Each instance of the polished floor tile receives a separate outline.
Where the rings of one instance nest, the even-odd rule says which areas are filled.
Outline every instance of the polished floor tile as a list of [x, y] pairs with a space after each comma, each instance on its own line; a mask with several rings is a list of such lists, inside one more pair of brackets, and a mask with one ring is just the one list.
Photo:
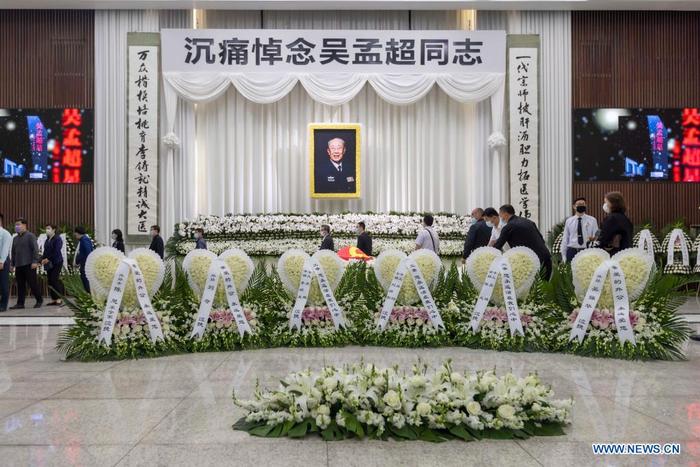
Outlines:
[[[325, 349], [269, 349], [240, 352], [190, 354], [133, 361], [88, 363], [68, 362], [54, 348], [60, 328], [44, 326], [0, 326], [0, 466], [166, 466], [183, 465], [326, 466], [330, 465], [369, 466], [458, 466], [665, 465], [700, 465], [700, 344], [689, 342], [687, 362], [633, 362], [593, 359], [567, 355], [480, 351], [461, 348], [402, 349], [353, 346]], [[419, 360], [434, 367], [449, 359], [456, 370], [496, 369], [500, 373], [510, 371], [521, 377], [535, 371], [562, 398], [574, 397], [573, 423], [565, 436], [513, 441], [449, 442], [444, 443], [359, 441], [327, 442], [312, 437], [301, 440], [256, 438], [231, 429], [232, 424], [244, 414], [231, 403], [232, 392], [243, 398], [252, 396], [257, 381], [264, 387], [277, 387], [280, 378], [291, 371], [357, 362], [361, 359], [382, 366], [398, 365], [407, 371]], [[681, 443], [680, 456], [594, 456], [590, 444], [599, 442]]]

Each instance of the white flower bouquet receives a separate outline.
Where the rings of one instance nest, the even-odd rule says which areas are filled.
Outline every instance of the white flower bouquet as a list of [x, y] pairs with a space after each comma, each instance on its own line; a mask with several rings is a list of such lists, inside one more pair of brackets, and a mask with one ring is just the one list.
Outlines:
[[442, 270], [442, 264], [436, 253], [423, 249], [415, 251], [409, 256], [398, 250], [385, 251], [377, 257], [368, 273], [357, 280], [365, 282], [361, 288], [363, 293], [365, 306], [358, 310], [358, 319], [361, 328], [359, 338], [365, 344], [415, 347], [444, 345], [449, 342], [449, 337], [444, 328], [438, 327], [432, 321], [428, 309], [421, 299], [410, 271], [406, 270], [396, 299], [393, 305], [384, 329], [381, 329], [380, 316], [392, 282], [401, 262], [409, 258], [414, 261], [429, 290], [443, 321], [449, 320], [450, 309], [448, 304], [438, 302], [433, 294], [440, 291], [436, 289]]
[[[318, 233], [321, 225], [329, 224], [338, 247], [356, 244], [356, 224], [363, 220], [373, 238], [374, 255], [390, 249], [398, 249], [408, 253], [414, 250], [416, 236], [421, 225], [422, 215], [414, 213], [399, 214], [347, 213], [342, 214], [249, 214], [218, 216], [202, 216], [190, 221], [183, 221], [175, 225], [175, 233], [168, 243], [168, 252], [177, 255], [185, 255], [194, 248], [193, 234], [198, 227], [204, 229], [209, 249], [218, 254], [230, 248], [239, 248], [251, 255], [278, 256], [291, 249], [300, 249], [310, 254], [317, 250], [320, 243]], [[442, 255], [457, 256], [462, 253], [463, 239], [470, 225], [470, 217], [450, 214], [435, 214], [435, 227], [441, 238]]]
[[187, 304], [178, 291], [187, 289], [184, 276], [179, 275], [174, 279], [167, 273], [160, 257], [152, 251], [144, 248], [133, 250], [127, 257], [135, 262], [142, 274], [148, 296], [163, 334], [163, 340], [152, 341], [147, 319], [137, 296], [132, 271], [128, 269], [127, 279], [123, 286], [123, 295], [115, 321], [110, 345], [97, 344], [104, 318], [106, 300], [110, 293], [118, 269], [126, 257], [119, 251], [110, 247], [101, 247], [92, 252], [88, 257], [85, 271], [91, 286], [91, 294], [85, 293], [78, 279], [73, 277], [66, 281], [68, 296], [66, 302], [74, 312], [76, 324], [63, 332], [59, 338], [58, 347], [66, 353], [68, 359], [98, 360], [152, 357], [182, 351], [180, 339], [184, 333], [182, 317], [186, 314]]
[[[531, 249], [524, 247], [515, 247], [503, 253], [492, 247], [481, 247], [472, 252], [466, 263], [466, 274], [462, 280], [468, 280], [472, 287], [461, 294], [458, 301], [459, 317], [454, 326], [455, 342], [465, 347], [515, 351], [529, 351], [544, 350], [548, 348], [549, 337], [552, 327], [548, 319], [553, 305], [537, 290], [533, 295], [532, 290], [537, 279], [540, 267], [539, 259]], [[476, 333], [472, 328], [471, 320], [478, 298], [485, 283], [492, 264], [499, 258], [506, 258], [510, 264], [515, 296], [518, 306], [518, 312], [524, 335], [511, 335], [508, 316], [504, 303], [502, 276], [498, 275], [490, 297], [491, 306], [487, 306]]]
[[[695, 245], [691, 240], [688, 234], [680, 228], [675, 228], [665, 236], [662, 245], [665, 263], [663, 272], [667, 274], [689, 275], [694, 272], [690, 258], [693, 251], [696, 251]], [[673, 238], [673, 245], [670, 244]]]
[[[636, 247], [619, 252], [611, 258], [604, 250], [590, 249], [578, 254], [573, 260], [570, 268], [562, 267], [549, 285], [557, 299], [556, 326], [552, 335], [551, 349], [588, 356], [633, 359], [684, 359], [682, 348], [690, 333], [688, 326], [674, 313], [680, 302], [676, 298], [679, 279], [654, 273], [654, 260], [645, 252]], [[614, 304], [610, 275], [607, 275], [583, 341], [571, 340], [570, 335], [581, 305], [587, 293], [596, 268], [609, 259], [616, 260], [624, 274], [628, 298], [629, 319], [634, 335], [635, 343], [627, 342], [620, 344], [614, 317]]]
[[188, 348], [193, 351], [224, 351], [260, 347], [263, 343], [263, 338], [260, 334], [260, 321], [258, 317], [259, 302], [248, 300], [249, 296], [245, 294], [255, 270], [252, 260], [245, 252], [239, 249], [228, 249], [217, 256], [209, 250], [192, 250], [183, 261], [183, 268], [194, 296], [190, 302], [187, 324], [191, 331], [197, 320], [199, 308], [206, 288], [211, 285], [209, 281], [210, 269], [216, 260], [223, 261], [228, 268], [239, 302], [243, 309], [245, 319], [252, 332], [240, 335], [234, 314], [230, 309], [224, 286], [224, 277], [218, 273], [213, 300], [203, 336], [198, 339], [188, 339]]
[[[270, 320], [273, 324], [270, 338], [274, 345], [283, 345], [309, 347], [321, 347], [347, 344], [350, 340], [352, 323], [347, 311], [351, 305], [344, 297], [347, 287], [340, 287], [343, 280], [347, 263], [331, 251], [325, 250], [318, 251], [311, 256], [300, 249], [286, 251], [279, 259], [276, 271], [280, 286], [285, 289], [274, 294], [282, 299], [268, 311]], [[300, 327], [293, 327], [291, 320], [305, 265], [312, 260], [317, 262], [324, 274], [337, 303], [342, 311], [345, 327], [336, 328], [331, 312], [322, 292], [316, 274], [312, 271], [311, 282], [306, 294], [307, 298], [301, 313]], [[345, 284], [350, 285], [348, 280]]]
[[255, 436], [300, 438], [315, 432], [328, 441], [357, 438], [439, 441], [450, 439], [472, 440], [486, 438], [511, 439], [543, 435], [562, 435], [564, 426], [570, 423], [573, 400], [555, 400], [553, 391], [534, 374], [521, 379], [509, 373], [499, 377], [492, 370], [473, 373], [454, 371], [449, 360], [431, 375], [427, 371], [427, 366], [415, 365], [410, 373], [399, 372], [398, 367], [380, 368], [362, 362], [340, 368], [326, 367], [318, 371], [307, 370], [287, 375], [275, 391], [257, 389], [252, 400], [239, 399], [234, 395], [234, 403], [248, 413], [233, 426]]

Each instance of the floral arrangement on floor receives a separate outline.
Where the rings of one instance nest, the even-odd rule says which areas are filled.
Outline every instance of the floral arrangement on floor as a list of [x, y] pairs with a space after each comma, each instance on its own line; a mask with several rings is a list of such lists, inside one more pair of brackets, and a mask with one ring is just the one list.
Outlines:
[[640, 243], [640, 238], [643, 230], [648, 230], [652, 241], [654, 254], [659, 254], [664, 252], [662, 246], [652, 229], [654, 227], [649, 224], [644, 224], [640, 229], [634, 236], [632, 242], [632, 246], [639, 247]]
[[662, 245], [662, 249], [665, 254], [665, 264], [663, 272], [667, 274], [671, 274], [688, 275], [693, 273], [693, 269], [690, 256], [694, 249], [694, 245], [689, 236], [682, 228], [675, 228], [665, 236]]
[[452, 439], [471, 441], [484, 438], [507, 439], [525, 439], [535, 436], [564, 435], [563, 427], [571, 423], [572, 399], [557, 401], [551, 388], [543, 383], [535, 373], [521, 379], [509, 373], [499, 377], [493, 370], [473, 373], [455, 371], [449, 360], [431, 375], [426, 365], [415, 364], [410, 373], [400, 372], [398, 367], [382, 368], [362, 362], [342, 367], [325, 367], [318, 371], [307, 370], [287, 375], [275, 391], [256, 389], [253, 400], [243, 400], [233, 396], [234, 404], [248, 413], [234, 425], [234, 429], [245, 431], [255, 436], [301, 438], [309, 434], [317, 434], [327, 441], [355, 438], [414, 440], [437, 442]]
[[210, 310], [206, 322], [205, 329], [201, 329], [202, 335], [190, 336], [185, 340], [187, 347], [193, 351], [224, 351], [264, 346], [264, 338], [261, 333], [261, 325], [258, 315], [265, 302], [262, 298], [265, 292], [261, 288], [265, 283], [266, 276], [263, 268], [255, 269], [252, 261], [243, 250], [231, 249], [218, 255], [206, 250], [194, 250], [185, 257], [182, 265], [192, 292], [188, 300], [190, 311], [186, 324], [191, 331], [195, 329], [199, 311], [209, 279], [210, 268], [215, 261], [220, 260], [228, 267], [243, 313], [243, 317], [248, 324], [248, 331], [240, 329], [229, 303], [224, 285], [226, 279], [218, 274]]
[[[552, 329], [551, 319], [552, 303], [544, 299], [541, 289], [543, 283], [539, 277], [540, 263], [536, 253], [525, 247], [515, 247], [503, 253], [493, 247], [481, 247], [473, 252], [469, 257], [466, 264], [466, 275], [463, 279], [468, 280], [471, 287], [460, 299], [459, 319], [455, 323], [455, 343], [469, 347], [499, 350], [520, 351], [546, 350], [549, 345], [549, 339]], [[490, 298], [476, 332], [473, 328], [471, 320], [492, 264], [501, 257], [507, 259], [511, 267], [513, 283], [520, 321], [524, 335], [511, 333], [508, 315], [504, 302], [502, 276], [498, 275]]]
[[[346, 262], [340, 259], [334, 252], [326, 250], [317, 251], [312, 257], [300, 250], [290, 250], [281, 256], [269, 283], [270, 289], [275, 289], [276, 302], [267, 312], [266, 320], [271, 324], [270, 341], [273, 346], [298, 346], [302, 347], [315, 346], [325, 347], [348, 344], [352, 336], [352, 321], [348, 319], [352, 301], [347, 295], [352, 286], [349, 277], [344, 277]], [[293, 311], [302, 279], [305, 264], [312, 259], [317, 261], [323, 271], [342, 313], [343, 326], [336, 327], [329, 310], [330, 303], [326, 302], [316, 275], [312, 275], [306, 301], [302, 307], [298, 328], [292, 324]]]
[[[230, 249], [240, 249], [252, 256], [278, 256], [291, 249], [300, 249], [311, 255], [318, 250], [320, 243], [320, 237], [315, 239], [290, 238], [263, 240], [207, 240], [207, 246], [208, 250], [218, 254]], [[373, 238], [373, 254], [377, 255], [388, 250], [399, 250], [408, 254], [415, 250], [415, 239], [403, 239]], [[464, 240], [450, 239], [440, 239], [440, 246], [441, 256], [454, 257], [460, 256], [463, 252]], [[185, 240], [177, 243], [175, 254], [182, 257], [195, 249], [197, 243], [193, 240]], [[335, 249], [339, 250], [347, 246], [355, 246], [356, 238], [335, 238]]]
[[[588, 356], [630, 359], [684, 359], [682, 347], [690, 334], [690, 328], [674, 312], [684, 301], [676, 292], [684, 283], [683, 279], [654, 272], [653, 261], [645, 252], [634, 247], [620, 252], [611, 258], [603, 249], [590, 249], [578, 254], [570, 266], [565, 265], [556, 270], [551, 282], [547, 286], [548, 293], [558, 306], [558, 326], [553, 336], [552, 349]], [[597, 268], [608, 259], [616, 261], [624, 274], [624, 278], [629, 304], [629, 321], [634, 338], [634, 343], [627, 341], [622, 343], [617, 331], [614, 315], [615, 304], [610, 275], [607, 275], [596, 306], [593, 312], [582, 342], [572, 338], [572, 331], [584, 299], [589, 292], [589, 286]]]
[[[248, 214], [217, 216], [200, 216], [190, 221], [183, 221], [175, 225], [174, 233], [165, 247], [170, 255], [183, 256], [194, 248], [193, 234], [198, 227], [204, 229], [209, 247], [217, 254], [231, 248], [239, 248], [251, 255], [280, 255], [291, 249], [299, 249], [311, 254], [318, 249], [320, 242], [319, 231], [322, 224], [329, 224], [338, 248], [354, 243], [356, 238], [356, 224], [361, 221], [365, 222], [368, 232], [372, 235], [375, 254], [392, 249], [397, 249], [407, 252], [414, 250], [414, 241], [421, 226], [422, 214], [414, 213], [390, 213], [386, 214], [364, 213], [347, 213], [343, 214]], [[470, 217], [438, 212], [435, 216], [435, 228], [441, 239], [442, 255], [461, 256], [465, 235], [470, 225]]]
[[142, 274], [145, 287], [162, 334], [162, 338], [154, 339], [148, 324], [148, 316], [141, 307], [134, 284], [132, 271], [128, 272], [119, 309], [115, 316], [113, 331], [109, 342], [99, 342], [104, 321], [106, 304], [117, 271], [125, 257], [121, 252], [110, 247], [99, 247], [87, 258], [86, 273], [91, 285], [91, 295], [85, 292], [78, 277], [67, 277], [66, 286], [68, 297], [64, 297], [65, 302], [74, 311], [76, 324], [63, 331], [59, 337], [58, 349], [66, 353], [67, 359], [98, 360], [151, 357], [181, 352], [180, 339], [184, 332], [182, 319], [187, 305], [183, 293], [188, 288], [181, 272], [174, 278], [159, 256], [152, 251], [144, 248], [133, 250], [127, 258], [134, 260]]
[[[375, 345], [417, 347], [446, 345], [451, 340], [444, 323], [450, 319], [450, 312], [455, 310], [454, 304], [436, 299], [433, 293], [442, 274], [442, 266], [440, 258], [430, 250], [423, 249], [415, 251], [409, 256], [398, 250], [385, 251], [376, 258], [371, 268], [359, 281], [364, 281], [361, 291], [364, 299], [357, 313], [361, 338], [363, 343]], [[394, 302], [383, 323], [381, 316], [395, 276], [400, 264], [408, 258], [415, 262], [439, 314], [439, 319], [431, 318], [429, 310], [419, 294], [413, 277], [410, 271], [406, 271]]]
[[[603, 250], [591, 249], [577, 255], [572, 272], [568, 264], [556, 269], [551, 283], [539, 280], [537, 258], [528, 249], [514, 248], [503, 254], [487, 247], [472, 254], [462, 275], [454, 263], [446, 269], [430, 251], [420, 251], [411, 254], [428, 295], [419, 296], [411, 270], [395, 286], [383, 317], [381, 313], [399, 264], [408, 256], [398, 251], [385, 252], [370, 263], [355, 260], [346, 262], [330, 251], [317, 252], [313, 256], [335, 298], [326, 300], [315, 274], [305, 278], [304, 266], [312, 257], [300, 250], [289, 251], [269, 270], [261, 263], [253, 270], [251, 260], [243, 251], [230, 251], [218, 256], [206, 251], [193, 252], [183, 264], [172, 262], [166, 270], [161, 259], [148, 249], [135, 250], [128, 256], [139, 266], [154, 313], [138, 299], [130, 271], [122, 265], [123, 295], [116, 305], [108, 297], [125, 255], [106, 246], [90, 255], [87, 271], [93, 294], [84, 293], [78, 277], [68, 277], [66, 303], [75, 311], [76, 325], [63, 331], [57, 345], [70, 359], [95, 360], [151, 357], [179, 352], [233, 350], [257, 347], [371, 345], [412, 347], [452, 345], [510, 351], [558, 351], [598, 357], [637, 359], [684, 359], [683, 348], [691, 330], [674, 312], [685, 299], [676, 292], [690, 281], [688, 277], [654, 273], [651, 257], [635, 247], [613, 257], [624, 273], [630, 306], [629, 321], [636, 344], [619, 342], [615, 321], [613, 296], [609, 277], [601, 292], [582, 341], [571, 340], [572, 327], [577, 321], [584, 296], [597, 267], [610, 258]], [[228, 291], [233, 281], [244, 319], [252, 331], [241, 334], [236, 315], [232, 314], [220, 277], [209, 291], [213, 307], [205, 319], [200, 314], [200, 304], [213, 260], [224, 260], [231, 273]], [[493, 290], [488, 298], [479, 300], [490, 267], [498, 258], [507, 258], [511, 268], [518, 315], [524, 336], [511, 329], [509, 314], [515, 310], [504, 301], [500, 276], [492, 280]], [[102, 334], [106, 307], [115, 313], [110, 337]], [[477, 302], [482, 313], [476, 333], [471, 322]], [[303, 276], [309, 288], [296, 300]], [[155, 321], [159, 324], [163, 339], [153, 332]], [[382, 331], [378, 326], [380, 318], [386, 323]]]

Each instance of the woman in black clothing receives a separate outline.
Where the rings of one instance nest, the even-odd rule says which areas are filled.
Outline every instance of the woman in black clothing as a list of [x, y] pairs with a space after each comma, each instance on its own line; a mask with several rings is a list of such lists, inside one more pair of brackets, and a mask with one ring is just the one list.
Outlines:
[[120, 229], [116, 229], [112, 231], [112, 238], [113, 242], [112, 247], [115, 248], [123, 253], [125, 253], [125, 248], [122, 231]]
[[48, 304], [50, 306], [63, 306], [61, 296], [65, 294], [64, 284], [61, 282], [60, 276], [63, 266], [63, 256], [62, 254], [63, 242], [56, 225], [50, 224], [46, 226], [46, 232], [47, 238], [44, 244], [43, 253], [41, 258], [41, 262], [46, 272], [50, 295], [53, 301]]
[[607, 215], [602, 224], [600, 233], [598, 240], [600, 247], [606, 250], [612, 255], [619, 251], [632, 247], [633, 225], [625, 213], [626, 209], [624, 199], [620, 192], [611, 192], [606, 194], [603, 209]]

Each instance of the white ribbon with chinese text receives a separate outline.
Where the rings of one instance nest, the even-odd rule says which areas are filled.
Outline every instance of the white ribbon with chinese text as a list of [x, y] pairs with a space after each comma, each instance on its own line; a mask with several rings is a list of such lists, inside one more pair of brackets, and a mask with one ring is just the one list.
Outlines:
[[146, 284], [142, 273], [135, 260], [127, 258], [121, 260], [121, 262], [117, 270], [110, 289], [105, 307], [98, 343], [103, 343], [106, 345], [110, 345], [117, 317], [130, 272], [133, 278], [136, 291], [136, 295], [141, 309], [144, 314], [152, 343], [153, 342], [164, 339], [160, 323], [151, 303]]
[[667, 250], [667, 264], [673, 264], [674, 262], [675, 245], [678, 240], [682, 257], [682, 264], [685, 266], [690, 266], [689, 251], [684, 233], [682, 229], [674, 229], [671, 233], [669, 239]]
[[507, 313], [511, 336], [518, 334], [524, 337], [524, 333], [518, 307], [514, 281], [512, 275], [512, 271], [509, 259], [503, 255], [494, 259], [489, 268], [486, 278], [482, 287], [473, 312], [471, 318], [470, 324], [474, 333], [479, 331], [480, 323], [482, 319], [493, 293], [499, 274], [501, 277], [501, 284], [504, 302]]
[[651, 232], [649, 229], [643, 229], [639, 234], [638, 243], [637, 247], [645, 252], [645, 253], [653, 258], [654, 256], [654, 245]]
[[205, 333], [211, 310], [213, 306], [219, 277], [222, 278], [229, 310], [233, 315], [241, 338], [247, 332], [253, 334], [239, 300], [233, 277], [227, 264], [219, 259], [215, 259], [210, 266], [207, 275], [207, 279], [193, 330], [190, 337], [200, 339]]
[[427, 311], [433, 327], [437, 329], [445, 327], [438, 309], [434, 301], [428, 285], [423, 276], [417, 264], [413, 258], [407, 257], [402, 259], [398, 266], [388, 290], [386, 299], [383, 304], [379, 319], [378, 326], [381, 330], [384, 330], [390, 318], [395, 303], [397, 299], [406, 274], [409, 271], [419, 296]]
[[343, 313], [334, 296], [333, 290], [320, 264], [317, 259], [312, 257], [305, 260], [301, 276], [301, 280], [290, 320], [290, 329], [301, 329], [302, 323], [302, 316], [304, 308], [308, 300], [308, 296], [314, 274], [318, 280], [319, 285], [323, 298], [329, 309], [335, 328], [345, 327]]
[[610, 259], [604, 262], [596, 269], [592, 278], [575, 322], [572, 329], [569, 340], [578, 339], [579, 343], [583, 341], [589, 324], [596, 306], [600, 298], [608, 273], [610, 273], [612, 285], [612, 292], [614, 307], [614, 318], [619, 340], [621, 344], [628, 341], [635, 345], [635, 340], [629, 314], [630, 307], [624, 273], [618, 261]]

